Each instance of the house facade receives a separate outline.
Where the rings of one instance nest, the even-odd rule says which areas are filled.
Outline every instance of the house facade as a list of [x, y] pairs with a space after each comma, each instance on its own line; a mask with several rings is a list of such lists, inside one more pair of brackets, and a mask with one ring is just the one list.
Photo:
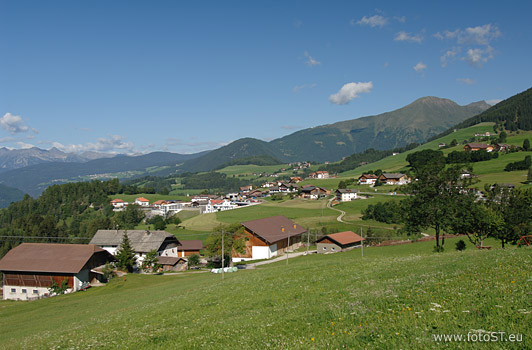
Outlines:
[[364, 239], [357, 234], [351, 231], [343, 232], [332, 234], [322, 237], [315, 242], [317, 245], [317, 253], [332, 253], [345, 251], [361, 245]]
[[178, 257], [178, 251], [181, 244], [179, 240], [173, 235], [165, 231], [135, 230], [119, 231], [121, 230], [98, 230], [89, 243], [99, 247], [109, 252], [110, 254], [115, 255], [117, 252], [123, 239], [124, 232], [126, 233], [130, 241], [136, 257], [138, 266], [143, 261], [147, 253], [152, 250], [156, 251], [158, 256], [163, 256]]
[[136, 198], [134, 203], [141, 206], [146, 207], [150, 206], [150, 204], [149, 200], [143, 197], [138, 197], [140, 198]]
[[178, 248], [178, 257], [187, 257], [194, 254], [199, 255], [200, 255], [200, 250], [203, 249], [203, 245], [201, 240], [182, 240], [180, 241], [181, 245]]
[[343, 202], [350, 201], [354, 200], [358, 198], [358, 191], [354, 189], [337, 189], [335, 193], [336, 197], [337, 200]]
[[358, 179], [358, 183], [364, 185], [374, 185], [376, 182], [378, 178], [378, 176], [374, 174], [362, 174]]
[[408, 175], [400, 173], [384, 173], [379, 176], [379, 180], [384, 184], [389, 185], [404, 185], [410, 183], [411, 181], [410, 177], [408, 177]]
[[278, 255], [288, 250], [293, 250], [298, 248], [302, 245], [301, 238], [303, 234], [306, 230], [292, 221], [283, 216], [277, 216], [244, 222], [241, 224], [244, 228], [244, 234], [247, 239], [244, 253], [233, 252], [233, 262], [247, 260], [268, 259]]
[[494, 149], [495, 148], [491, 145], [490, 145], [483, 143], [469, 143], [464, 146], [464, 150], [468, 152], [483, 150], [487, 151], [488, 152], [492, 152]]
[[310, 174], [309, 177], [309, 178], [318, 179], [328, 179], [329, 177], [329, 172], [327, 171], [317, 171], [315, 172]]
[[68, 288], [67, 293], [77, 291], [88, 285], [94, 278], [98, 279], [100, 275], [91, 270], [106, 263], [115, 260], [113, 256], [106, 251], [94, 245], [80, 244], [24, 243], [23, 243], [8, 252], [0, 261], [0, 269], [3, 281], [3, 298], [14, 300], [31, 300], [49, 296], [49, 289], [55, 281], [58, 286], [66, 279]]
[[324, 188], [313, 186], [305, 186], [301, 188], [301, 192], [300, 196], [301, 198], [312, 199], [317, 199], [321, 198], [326, 197], [330, 194], [329, 190]]

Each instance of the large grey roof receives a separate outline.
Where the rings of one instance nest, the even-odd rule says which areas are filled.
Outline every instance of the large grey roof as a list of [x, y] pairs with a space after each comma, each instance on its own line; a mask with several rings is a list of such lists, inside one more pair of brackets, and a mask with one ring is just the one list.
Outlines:
[[[152, 250], [159, 250], [165, 241], [172, 242], [180, 244], [175, 236], [165, 231], [128, 230], [127, 231], [127, 235], [135, 252], [148, 252]], [[122, 230], [98, 230], [90, 242], [90, 244], [101, 246], [119, 246], [122, 242], [124, 231]]]

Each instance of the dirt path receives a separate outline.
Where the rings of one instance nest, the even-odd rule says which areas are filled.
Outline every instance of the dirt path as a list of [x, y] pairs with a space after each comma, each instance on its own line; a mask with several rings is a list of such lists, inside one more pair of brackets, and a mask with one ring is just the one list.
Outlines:
[[345, 221], [344, 222], [343, 218], [346, 214], [346, 212], [344, 211], [333, 207], [332, 204], [333, 199], [332, 199], [328, 201], [327, 206], [328, 208], [338, 212], [341, 214], [337, 217], [337, 221], [341, 222], [342, 223], [350, 223]]

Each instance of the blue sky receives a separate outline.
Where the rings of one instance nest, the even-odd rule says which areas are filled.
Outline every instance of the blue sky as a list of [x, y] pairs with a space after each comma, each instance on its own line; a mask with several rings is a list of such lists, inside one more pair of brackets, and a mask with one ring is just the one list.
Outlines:
[[21, 148], [35, 146], [47, 149], [55, 146], [65, 151], [86, 151], [140, 153], [162, 150], [183, 153], [191, 153], [215, 148], [244, 136], [271, 140], [304, 128], [381, 113], [399, 108], [423, 96], [436, 96], [451, 99], [462, 105], [476, 101], [505, 99], [532, 86], [531, 4], [525, 2], [407, 1], [267, 1], [2, 1], [0, 5], [0, 47], [3, 53], [0, 62], [0, 147]]

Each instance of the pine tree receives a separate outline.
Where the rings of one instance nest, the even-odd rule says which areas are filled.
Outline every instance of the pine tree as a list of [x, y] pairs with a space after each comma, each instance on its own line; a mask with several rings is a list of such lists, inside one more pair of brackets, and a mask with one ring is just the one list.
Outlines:
[[123, 239], [117, 252], [116, 257], [118, 261], [117, 263], [117, 267], [122, 270], [126, 270], [129, 272], [133, 272], [133, 267], [136, 263], [135, 252], [127, 235], [127, 231], [124, 231]]
[[526, 151], [530, 151], [531, 148], [529, 139], [528, 138], [523, 141], [523, 150]]

